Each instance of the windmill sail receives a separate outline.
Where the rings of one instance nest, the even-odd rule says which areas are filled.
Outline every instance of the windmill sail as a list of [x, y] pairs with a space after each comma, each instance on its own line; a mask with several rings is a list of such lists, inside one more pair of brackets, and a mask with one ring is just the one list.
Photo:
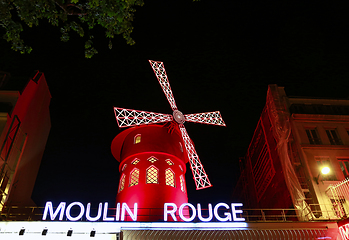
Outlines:
[[206, 188], [212, 186], [205, 171], [192, 142], [183, 124], [185, 121], [208, 124], [212, 125], [225, 126], [224, 122], [219, 111], [202, 113], [190, 114], [183, 115], [177, 108], [164, 66], [163, 62], [149, 60], [150, 63], [166, 97], [173, 111], [173, 115], [165, 114], [120, 108], [114, 108], [116, 118], [120, 128], [140, 125], [174, 121], [173, 122], [178, 124], [188, 157], [195, 182], [197, 190]]

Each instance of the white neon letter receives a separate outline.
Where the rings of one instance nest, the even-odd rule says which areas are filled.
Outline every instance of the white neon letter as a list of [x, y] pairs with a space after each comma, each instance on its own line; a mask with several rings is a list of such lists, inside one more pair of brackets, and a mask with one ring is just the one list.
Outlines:
[[215, 206], [214, 210], [214, 214], [217, 220], [221, 221], [222, 222], [229, 221], [227, 220], [231, 221], [232, 220], [231, 218], [231, 214], [226, 212], [223, 214], [227, 217], [224, 218], [221, 218], [218, 213], [218, 208], [221, 207], [221, 206], [227, 208], [225, 209], [229, 209], [229, 205], [228, 205], [225, 203], [219, 203]]
[[[168, 216], [166, 215], [170, 214], [173, 220], [176, 221], [177, 221], [175, 214], [176, 210], [177, 212], [177, 207], [175, 203], [165, 203], [164, 206], [164, 221], [167, 222], [167, 218]], [[173, 209], [169, 211], [168, 208], [168, 206], [172, 206]]]
[[339, 227], [339, 231], [341, 235], [343, 240], [348, 240], [349, 238], [348, 224], [346, 224], [344, 225]]
[[63, 220], [63, 216], [65, 209], [66, 204], [65, 202], [61, 202], [57, 208], [55, 212], [53, 212], [53, 209], [52, 202], [48, 201], [50, 202], [46, 202], [46, 203], [42, 220], [46, 220], [48, 212], [49, 212], [50, 216], [50, 220], [55, 220], [55, 219], [59, 212], [60, 212], [59, 220], [61, 221]]
[[97, 216], [95, 217], [91, 217], [90, 214], [91, 203], [89, 203], [87, 204], [86, 215], [86, 219], [89, 221], [98, 221], [100, 219], [102, 211], [102, 203], [99, 203], [98, 212]]
[[121, 221], [124, 221], [125, 219], [125, 212], [127, 211], [130, 217], [131, 217], [133, 221], [137, 221], [137, 203], [134, 203], [134, 213], [132, 213], [132, 212], [126, 203], [122, 203], [121, 217]]
[[103, 221], [114, 221], [114, 217], [110, 217], [106, 216], [108, 215], [108, 202], [106, 202], [104, 203], [103, 216]]
[[119, 221], [120, 219], [120, 203], [117, 203], [116, 210], [116, 214], [115, 221]]
[[[182, 220], [188, 222], [193, 220], [196, 216], [196, 210], [194, 206], [192, 204], [188, 203], [185, 203], [181, 205], [179, 209], [179, 215]], [[190, 218], [186, 218], [183, 214], [183, 210], [185, 206], [189, 206], [192, 210], [193, 214]]]
[[208, 210], [209, 216], [208, 218], [204, 218], [202, 217], [201, 208], [201, 204], [199, 203], [197, 204], [198, 218], [201, 220], [199, 221], [207, 222], [211, 221], [213, 217], [212, 208], [212, 204], [208, 204]]
[[241, 213], [242, 215], [243, 211], [244, 210], [236, 210], [235, 207], [241, 207], [244, 205], [241, 203], [232, 203], [231, 205], [232, 211], [233, 221], [245, 221], [245, 218], [238, 218], [236, 214], [239, 213]]
[[[71, 221], [75, 221], [80, 220], [83, 215], [84, 215], [85, 209], [85, 208], [82, 203], [78, 202], [74, 202], [70, 204], [69, 204], [66, 210], [66, 215], [67, 219]], [[70, 211], [73, 206], [74, 206], [77, 205], [80, 207], [80, 212], [78, 216], [74, 217], [73, 218], [70, 214]]]

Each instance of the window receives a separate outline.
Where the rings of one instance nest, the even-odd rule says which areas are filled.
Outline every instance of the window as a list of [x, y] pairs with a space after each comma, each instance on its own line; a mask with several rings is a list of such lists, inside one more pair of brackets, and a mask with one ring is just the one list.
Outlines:
[[[316, 157], [315, 159], [317, 163], [318, 169], [318, 173], [320, 173], [319, 178], [319, 180], [328, 181], [335, 181], [337, 180], [332, 167], [331, 164], [330, 159], [327, 157]], [[323, 167], [328, 167], [330, 168], [330, 172], [327, 174], [321, 174], [320, 172]]]
[[126, 169], [127, 165], [128, 164], [124, 164], [122, 168], [122, 172], [123, 171]]
[[119, 185], [119, 189], [118, 192], [121, 192], [124, 188], [125, 183], [125, 179], [126, 175], [124, 174], [123, 173], [120, 179]]
[[134, 138], [134, 144], [137, 144], [141, 142], [141, 134], [137, 134]]
[[136, 165], [139, 161], [140, 163], [140, 160], [136, 158], [131, 162], [131, 164]]
[[152, 156], [153, 157], [151, 157], [147, 160], [150, 161], [152, 163], [153, 163], [159, 159], [156, 159], [156, 158]]
[[183, 172], [183, 169], [181, 165], [178, 165], [182, 172]]
[[340, 167], [342, 171], [345, 178], [349, 177], [349, 158], [345, 158], [347, 159], [338, 159]]
[[138, 185], [139, 181], [139, 169], [135, 168], [134, 171], [133, 169], [130, 175], [130, 182], [129, 186], [131, 187], [132, 186]]
[[174, 164], [170, 159], [167, 159], [165, 160], [167, 164], [171, 166], [171, 165], [175, 165]]
[[175, 187], [175, 175], [171, 169], [170, 168], [165, 170], [166, 185], [170, 186]]
[[328, 129], [327, 128], [326, 133], [330, 141], [331, 145], [342, 145], [342, 142], [338, 134], [336, 129]]
[[318, 134], [317, 130], [315, 128], [313, 129], [306, 129], [306, 133], [309, 140], [309, 143], [312, 144], [317, 145], [321, 144], [321, 141]]
[[158, 181], [158, 169], [156, 167], [152, 166], [150, 166], [146, 171], [146, 182], [147, 184], [156, 183], [157, 185]]
[[180, 178], [181, 191], [185, 193], [185, 181], [183, 175], [181, 175]]

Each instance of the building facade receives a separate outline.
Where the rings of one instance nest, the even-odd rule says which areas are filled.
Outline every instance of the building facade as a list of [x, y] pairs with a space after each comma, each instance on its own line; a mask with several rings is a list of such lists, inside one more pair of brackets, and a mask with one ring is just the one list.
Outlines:
[[31, 198], [32, 193], [50, 129], [51, 125], [49, 111], [49, 107], [51, 96], [43, 73], [37, 72], [34, 77], [29, 80], [23, 91], [0, 91], [0, 188], [0, 213], [4, 214], [6, 207], [14, 206], [21, 207], [35, 205]]
[[[349, 100], [323, 99], [292, 97], [288, 97], [283, 88], [276, 85], [269, 85], [267, 95], [266, 104], [259, 120], [245, 157], [240, 159], [241, 174], [237, 185], [234, 191], [234, 195], [239, 196], [247, 208], [272, 208], [295, 209], [299, 220], [305, 221], [312, 220], [339, 219], [347, 218], [348, 210], [348, 187], [346, 178], [349, 172]], [[329, 173], [325, 174], [321, 172], [324, 167], [328, 167]]]

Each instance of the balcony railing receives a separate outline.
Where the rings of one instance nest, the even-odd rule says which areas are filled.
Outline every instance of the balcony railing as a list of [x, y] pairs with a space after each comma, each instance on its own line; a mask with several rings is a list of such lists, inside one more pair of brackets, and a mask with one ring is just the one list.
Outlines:
[[333, 220], [337, 220], [341, 219], [340, 214], [337, 210], [333, 208], [333, 205], [329, 204], [308, 204], [302, 211], [303, 215], [302, 217], [308, 221], [320, 221]]
[[336, 184], [332, 185], [330, 185], [326, 191], [326, 195], [327, 195], [332, 204], [332, 208], [333, 210], [339, 218], [347, 218], [349, 215], [349, 205], [348, 207], [349, 199], [349, 180], [348, 178]]

